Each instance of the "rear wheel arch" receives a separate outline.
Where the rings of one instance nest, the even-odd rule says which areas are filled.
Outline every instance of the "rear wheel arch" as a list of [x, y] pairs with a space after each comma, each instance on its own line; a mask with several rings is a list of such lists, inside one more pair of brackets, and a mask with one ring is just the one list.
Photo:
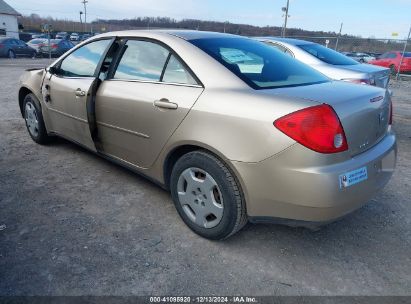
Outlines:
[[211, 149], [198, 144], [185, 144], [176, 147], [171, 150], [167, 155], [163, 163], [163, 169], [164, 185], [167, 190], [170, 190], [170, 179], [173, 168], [179, 158], [188, 153], [195, 151], [201, 151], [210, 154], [218, 159], [227, 166], [236, 180], [237, 180], [245, 199], [247, 199], [243, 190], [243, 183], [237, 171], [226, 159], [222, 154], [217, 151], [214, 151], [214, 149]]

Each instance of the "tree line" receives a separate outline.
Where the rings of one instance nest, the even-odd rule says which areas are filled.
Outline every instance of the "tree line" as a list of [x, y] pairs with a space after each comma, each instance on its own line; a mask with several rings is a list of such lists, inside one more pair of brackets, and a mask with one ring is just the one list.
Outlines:
[[[36, 14], [30, 14], [32, 15], [19, 17], [19, 22], [26, 32], [40, 32], [43, 24], [52, 24], [54, 32], [62, 31], [83, 33], [87, 28], [87, 32], [102, 32], [133, 29], [150, 29], [167, 28], [222, 32], [246, 36], [280, 36], [282, 28], [277, 26], [258, 26], [226, 22], [191, 19], [178, 20], [167, 17], [137, 17], [130, 19], [98, 19], [91, 22], [87, 23], [87, 27], [79, 21], [68, 20], [49, 17], [43, 18]], [[392, 40], [369, 38], [363, 38], [351, 35], [343, 35], [339, 38], [338, 51], [357, 52], [376, 52], [380, 53], [391, 50], [402, 50], [403, 42]], [[324, 45], [329, 39], [329, 47], [334, 48], [337, 40], [338, 33], [331, 31], [311, 31], [299, 28], [288, 28], [286, 33], [288, 37], [294, 37], [312, 41]], [[409, 47], [411, 49], [411, 43]]]

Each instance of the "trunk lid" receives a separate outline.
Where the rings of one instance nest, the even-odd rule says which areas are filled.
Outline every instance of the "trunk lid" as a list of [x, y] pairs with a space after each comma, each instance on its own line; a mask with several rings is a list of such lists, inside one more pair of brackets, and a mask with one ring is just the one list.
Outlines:
[[345, 132], [349, 148], [350, 155], [354, 156], [366, 151], [378, 143], [387, 133], [389, 123], [390, 107], [390, 97], [388, 91], [371, 86], [352, 84], [340, 81], [328, 82], [330, 83], [288, 88], [281, 88], [270, 91], [276, 95], [284, 95], [313, 101], [326, 104], [331, 105], [339, 117]]
[[390, 73], [391, 73], [389, 69], [369, 64], [360, 64], [356, 65], [342, 66], [340, 67], [351, 71], [366, 73], [372, 78], [375, 79], [375, 85], [382, 88], [387, 88], [388, 86], [389, 81], [390, 77]]

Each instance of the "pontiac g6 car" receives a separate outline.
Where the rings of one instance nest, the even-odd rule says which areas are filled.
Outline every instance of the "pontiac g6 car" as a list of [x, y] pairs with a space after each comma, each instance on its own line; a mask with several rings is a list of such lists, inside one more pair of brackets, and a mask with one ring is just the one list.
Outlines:
[[27, 71], [21, 78], [19, 105], [30, 135], [35, 142], [42, 144], [50, 142], [54, 135], [63, 137], [149, 178], [170, 191], [179, 215], [192, 230], [206, 238], [223, 240], [239, 230], [248, 222], [262, 222], [286, 219], [301, 226], [332, 221], [360, 207], [388, 182], [396, 164], [396, 138], [391, 128], [392, 111], [390, 95], [383, 89], [331, 80], [308, 66], [263, 43], [239, 36], [195, 31], [125, 31], [99, 35], [75, 47], [47, 68]]

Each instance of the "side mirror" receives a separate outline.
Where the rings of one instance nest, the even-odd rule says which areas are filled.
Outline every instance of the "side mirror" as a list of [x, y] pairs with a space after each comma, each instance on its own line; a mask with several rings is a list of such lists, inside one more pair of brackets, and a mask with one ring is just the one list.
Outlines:
[[59, 68], [58, 68], [54, 66], [50, 67], [49, 66], [48, 72], [53, 75], [55, 75], [59, 73]]

